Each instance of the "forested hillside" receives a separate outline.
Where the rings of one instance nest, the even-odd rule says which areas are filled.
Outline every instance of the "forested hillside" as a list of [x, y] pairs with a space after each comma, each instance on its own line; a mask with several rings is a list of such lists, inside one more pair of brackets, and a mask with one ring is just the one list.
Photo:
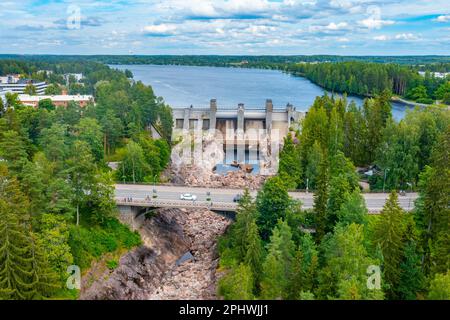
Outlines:
[[304, 63], [284, 66], [285, 70], [305, 77], [328, 90], [335, 92], [342, 92], [364, 96], [373, 96], [381, 93], [385, 90], [389, 90], [395, 94], [420, 103], [430, 104], [437, 100], [439, 100], [446, 104], [450, 104], [450, 79], [434, 77], [432, 73], [426, 72], [425, 76], [419, 75], [416, 69], [396, 64], [380, 64], [354, 61], [353, 62], [306, 64]]
[[0, 59], [9, 59], [19, 61], [30, 61], [41, 64], [60, 62], [72, 62], [85, 61], [98, 62], [108, 64], [160, 64], [165, 65], [169, 64], [182, 65], [213, 66], [225, 66], [260, 67], [264, 68], [273, 64], [284, 64], [304, 62], [346, 62], [353, 61], [383, 63], [392, 63], [406, 65], [421, 66], [421, 68], [427, 69], [431, 66], [436, 65], [444, 66], [450, 64], [450, 56], [435, 56], [431, 55], [427, 56], [349, 56], [327, 55], [264, 55], [260, 56], [256, 55], [152, 55], [85, 55], [81, 56], [71, 55], [0, 55]]
[[[0, 61], [1, 72], [15, 72], [35, 76], [35, 72], [41, 68], [55, 71], [50, 82], [59, 87], [57, 79], [65, 72], [82, 72], [86, 78], [81, 85], [86, 92], [94, 95], [96, 103], [83, 108], [73, 102], [66, 108], [55, 108], [49, 100], [37, 108], [22, 106], [14, 94], [7, 95], [7, 105], [0, 107], [0, 299], [31, 299], [76, 297], [64, 287], [69, 274], [65, 272], [68, 266], [77, 265], [84, 271], [97, 259], [108, 253], [116, 257], [122, 252], [140, 244], [140, 237], [118, 222], [114, 196], [114, 179], [130, 181], [134, 176], [115, 177], [106, 163], [107, 158], [114, 155], [126, 172], [135, 172], [137, 163], [136, 159], [141, 159], [145, 170], [139, 179], [155, 179], [168, 163], [169, 145], [172, 123], [170, 108], [154, 95], [152, 89], [139, 82], [131, 82], [125, 73], [111, 69], [103, 65], [90, 62], [47, 64]], [[160, 129], [164, 138], [160, 140], [153, 140], [146, 129], [151, 123]], [[118, 265], [116, 259], [106, 262], [111, 269]], [[117, 150], [125, 150], [117, 155]]]
[[[411, 111], [398, 123], [392, 119], [388, 92], [366, 101], [361, 109], [340, 99], [334, 99], [328, 96], [318, 97], [303, 121], [300, 132], [292, 132], [286, 138], [280, 157], [279, 174], [267, 181], [254, 200], [247, 192], [239, 204], [236, 222], [219, 243], [221, 271], [225, 273], [219, 283], [219, 294], [226, 299], [342, 299], [346, 300], [373, 299], [450, 299], [450, 286], [449, 259], [450, 245], [448, 229], [449, 224], [450, 178], [449, 158], [450, 142], [450, 115], [448, 109], [433, 107]], [[368, 166], [375, 164], [375, 173], [371, 178], [372, 189], [380, 190], [384, 184], [387, 191], [392, 191], [380, 215], [369, 215], [361, 193], [355, 165]], [[301, 204], [289, 197], [288, 189], [305, 187], [307, 183], [315, 191], [313, 211], [303, 210]], [[412, 212], [406, 212], [398, 205], [399, 190], [413, 188], [421, 193]], [[368, 280], [374, 273], [379, 275], [380, 286]]]
[[[431, 104], [437, 100], [444, 104], [450, 105], [450, 84], [449, 79], [435, 77], [432, 72], [450, 72], [450, 57], [446, 56], [335, 56], [331, 55], [291, 56], [180, 56], [169, 55], [151, 56], [117, 56], [100, 55], [96, 56], [83, 56], [83, 61], [97, 62], [109, 64], [132, 64], [183, 65], [274, 69], [282, 70], [296, 75], [305, 77], [317, 84], [330, 91], [365, 96], [373, 96], [387, 90], [406, 99], [420, 103]], [[55, 68], [54, 62], [66, 62], [59, 65], [59, 71], [74, 70], [79, 70], [78, 63], [80, 56], [26, 56], [2, 55], [6, 59], [16, 59], [13, 64], [6, 64], [6, 68], [0, 64], [0, 73], [12, 70], [22, 70], [29, 74], [46, 67]], [[69, 89], [73, 92], [83, 92], [83, 88], [75, 85]], [[418, 71], [428, 71], [424, 76], [419, 75]], [[25, 62], [33, 61], [33, 68]]]

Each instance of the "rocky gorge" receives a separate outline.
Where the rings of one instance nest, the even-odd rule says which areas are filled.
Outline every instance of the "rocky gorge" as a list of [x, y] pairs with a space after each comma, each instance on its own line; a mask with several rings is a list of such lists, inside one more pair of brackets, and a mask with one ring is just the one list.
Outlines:
[[97, 275], [95, 280], [87, 280], [91, 277], [83, 277], [80, 299], [109, 299], [120, 300], [137, 299], [141, 300], [158, 299], [216, 299], [216, 271], [218, 264], [217, 239], [226, 229], [231, 222], [228, 218], [205, 209], [157, 209], [151, 218], [143, 214], [136, 218], [133, 226], [141, 235], [143, 244], [122, 256], [115, 270], [106, 270], [101, 274]]
[[[155, 299], [217, 299], [216, 290], [218, 275], [217, 269], [219, 261], [217, 247], [217, 240], [232, 222], [229, 218], [205, 209], [183, 209], [168, 208], [155, 210], [148, 214], [142, 214], [130, 220], [121, 221], [140, 233], [143, 244], [120, 257], [116, 267], [112, 270], [94, 265], [82, 279], [80, 299], [148, 300]], [[217, 161], [213, 158], [195, 164], [182, 161], [176, 152], [172, 152], [171, 165], [164, 171], [163, 178], [171, 184], [204, 187], [223, 187], [255, 190], [260, 188], [267, 176], [249, 173], [244, 170], [229, 171], [225, 175], [212, 172], [214, 165]], [[212, 139], [203, 147], [212, 154], [216, 153], [219, 157], [223, 157], [221, 150]]]

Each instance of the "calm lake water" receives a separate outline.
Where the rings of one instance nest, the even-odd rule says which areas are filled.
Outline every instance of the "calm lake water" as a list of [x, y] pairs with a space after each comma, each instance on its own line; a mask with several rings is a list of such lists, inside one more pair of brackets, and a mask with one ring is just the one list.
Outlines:
[[[212, 67], [183, 66], [163, 65], [115, 65], [111, 68], [116, 68], [121, 70], [128, 69], [133, 73], [135, 79], [152, 86], [156, 95], [162, 97], [171, 107], [187, 107], [191, 105], [195, 107], [208, 107], [210, 99], [217, 98], [218, 107], [232, 107], [242, 103], [246, 106], [264, 108], [266, 99], [272, 99], [274, 107], [284, 107], [289, 102], [300, 111], [307, 111], [316, 97], [324, 94], [325, 90], [309, 81], [305, 78], [293, 76], [276, 70], [270, 70]], [[409, 107], [396, 103], [392, 103], [394, 119], [402, 119], [405, 112]], [[362, 98], [349, 96], [348, 100], [354, 100], [358, 105], [362, 105]]]

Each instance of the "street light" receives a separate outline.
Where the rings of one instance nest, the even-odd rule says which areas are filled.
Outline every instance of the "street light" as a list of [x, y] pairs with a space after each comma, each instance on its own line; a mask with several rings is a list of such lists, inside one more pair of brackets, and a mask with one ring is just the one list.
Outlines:
[[309, 178], [307, 178], [306, 181], [306, 193], [308, 193], [309, 187]]
[[157, 176], [156, 173], [153, 177], [153, 196], [152, 196], [153, 198], [157, 198], [156, 182], [156, 178]]
[[407, 186], [411, 187], [410, 188], [410, 192], [412, 192], [412, 183], [408, 182], [406, 182]]
[[122, 169], [123, 177], [122, 175], [123, 181], [124, 185], [125, 184], [125, 180], [126, 178], [124, 164], [122, 160]]

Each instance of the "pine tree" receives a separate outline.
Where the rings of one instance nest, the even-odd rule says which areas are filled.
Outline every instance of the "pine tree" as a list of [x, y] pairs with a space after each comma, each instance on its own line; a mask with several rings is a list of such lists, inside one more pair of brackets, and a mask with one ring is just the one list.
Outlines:
[[279, 165], [278, 172], [280, 176], [285, 182], [287, 188], [292, 189], [296, 189], [301, 182], [302, 174], [301, 159], [299, 149], [294, 143], [290, 131], [287, 136], [284, 140], [284, 144], [279, 156]]
[[264, 299], [275, 299], [286, 298], [288, 291], [289, 280], [291, 276], [292, 264], [295, 246], [292, 240], [292, 234], [290, 228], [286, 222], [279, 220], [277, 225], [274, 229], [268, 245], [268, 255], [267, 255], [263, 265], [263, 274], [261, 284], [261, 294]]
[[376, 261], [369, 256], [364, 246], [363, 230], [363, 226], [352, 223], [344, 227], [337, 224], [334, 234], [326, 247], [324, 254], [326, 265], [324, 269], [329, 269], [329, 274], [323, 279], [329, 281], [330, 277], [336, 283], [336, 287], [331, 286], [330, 289], [335, 290], [327, 293], [329, 297], [335, 297], [339, 299], [381, 299], [383, 295], [382, 291], [377, 289], [371, 291], [367, 286], [367, 268], [371, 265], [376, 265]]
[[318, 252], [317, 247], [313, 240], [312, 236], [309, 234], [305, 234], [302, 238], [299, 247], [302, 253], [303, 258], [302, 263], [302, 270], [304, 275], [304, 287], [303, 291], [313, 291], [315, 285], [318, 268]]
[[316, 221], [316, 232], [317, 242], [320, 242], [327, 230], [327, 209], [329, 193], [329, 169], [328, 158], [325, 156], [320, 164], [318, 176], [317, 181], [316, 191], [314, 195], [314, 210]]
[[261, 298], [273, 300], [277, 299], [281, 299], [285, 293], [285, 290], [287, 282], [285, 276], [284, 270], [284, 266], [282, 261], [281, 254], [278, 250], [272, 250], [267, 256], [264, 262], [263, 267], [263, 278], [261, 282]]
[[[30, 254], [30, 244], [27, 226], [28, 222], [27, 213], [27, 202], [24, 196], [21, 194], [17, 180], [9, 176], [6, 168], [0, 165], [0, 298], [5, 299], [31, 299], [36, 293], [33, 287], [32, 280], [32, 264], [33, 260]], [[17, 203], [21, 203], [20, 207]]]
[[255, 221], [257, 213], [255, 204], [250, 194], [247, 188], [239, 202], [237, 211], [236, 216], [236, 221], [232, 227], [232, 243], [239, 263], [244, 261], [244, 259], [247, 253], [248, 243], [250, 236], [250, 232], [255, 230], [250, 230], [252, 224]]
[[317, 274], [318, 260], [317, 250], [314, 242], [310, 234], [305, 234], [302, 238], [300, 244], [295, 253], [291, 269], [288, 290], [288, 295], [289, 299], [300, 299], [303, 292], [312, 292]]
[[307, 185], [308, 189], [316, 189], [316, 183], [318, 175], [318, 165], [322, 162], [324, 157], [322, 149], [319, 142], [316, 140], [313, 144], [310, 150], [306, 156], [307, 161], [305, 169], [305, 176], [308, 181], [305, 181], [305, 186]]
[[263, 247], [262, 249], [261, 239], [259, 235], [258, 228], [254, 219], [250, 223], [249, 229], [247, 234], [246, 245], [246, 253], [244, 259], [244, 263], [249, 266], [254, 276], [255, 288], [260, 279], [262, 266], [261, 265], [262, 261]]
[[29, 237], [31, 243], [30, 250], [30, 254], [32, 261], [32, 283], [34, 290], [35, 294], [33, 298], [36, 299], [44, 298], [50, 296], [59, 286], [59, 281], [58, 276], [50, 265], [47, 257], [43, 249], [39, 246], [35, 236], [32, 232]]
[[346, 202], [349, 197], [351, 190], [350, 186], [347, 180], [342, 175], [332, 177], [330, 181], [329, 194], [329, 198], [327, 206], [326, 221], [327, 219], [326, 228], [326, 232], [331, 232], [333, 229], [338, 219], [338, 214], [340, 210], [342, 205]]
[[365, 202], [364, 198], [358, 189], [355, 189], [349, 196], [345, 202], [341, 206], [339, 211], [337, 215], [339, 223], [344, 225], [348, 225], [352, 223], [367, 225], [368, 217], [368, 211]]
[[15, 178], [10, 176], [5, 168], [0, 166], [0, 278], [0, 298], [5, 299], [38, 299], [50, 295], [57, 286], [58, 280], [55, 273], [51, 268], [41, 247], [39, 247], [31, 230], [31, 226], [28, 212], [29, 206], [27, 199], [20, 190], [19, 184]]
[[292, 201], [281, 178], [276, 176], [267, 180], [262, 188], [258, 193], [256, 201], [258, 213], [257, 223], [263, 240], [268, 240], [273, 229], [277, 222], [280, 218], [284, 219], [286, 215], [286, 211], [292, 203]]
[[240, 265], [234, 268], [230, 271], [223, 277], [219, 280], [218, 287], [218, 293], [222, 296], [227, 300], [251, 300], [254, 298], [253, 293], [253, 285], [254, 281], [250, 267], [244, 264], [240, 264]]
[[381, 212], [379, 220], [375, 226], [374, 235], [374, 242], [380, 246], [384, 261], [383, 265], [384, 269], [385, 280], [389, 287], [389, 292], [391, 299], [396, 297], [395, 291], [400, 281], [400, 265], [403, 254], [404, 245], [402, 240], [404, 231], [403, 220], [404, 211], [401, 208], [398, 202], [398, 195], [394, 190], [390, 195]]
[[300, 248], [298, 248], [295, 253], [293, 260], [290, 278], [289, 280], [287, 296], [289, 300], [298, 299], [300, 295], [304, 288], [304, 277], [305, 277], [302, 266], [303, 264], [303, 254]]
[[446, 130], [439, 138], [432, 153], [432, 169], [429, 178], [426, 183], [423, 193], [423, 207], [426, 225], [425, 237], [430, 249], [426, 248], [425, 262], [427, 268], [433, 273], [445, 273], [450, 267], [450, 260], [447, 253], [450, 252], [450, 236], [448, 229], [450, 222], [450, 209], [449, 205], [450, 201], [450, 125]]
[[76, 224], [79, 225], [80, 219], [80, 208], [87, 200], [87, 194], [91, 192], [96, 172], [96, 168], [94, 160], [87, 143], [82, 141], [76, 141], [73, 146], [72, 155], [67, 161], [68, 168], [67, 172], [73, 192], [73, 198], [76, 209]]
[[330, 116], [329, 127], [328, 148], [330, 156], [334, 156], [338, 151], [342, 150], [344, 144], [344, 140], [343, 121], [338, 111], [336, 106], [334, 106], [331, 112]]
[[9, 130], [0, 134], [0, 157], [7, 161], [9, 170], [15, 173], [19, 173], [26, 162], [28, 156], [25, 143], [23, 139], [17, 132], [12, 130]]
[[421, 266], [421, 258], [417, 251], [417, 246], [414, 240], [407, 242], [407, 243], [404, 249], [404, 256], [403, 260], [400, 265], [400, 279], [398, 287], [396, 290], [400, 299], [407, 300], [416, 300], [419, 292], [423, 290], [424, 286], [424, 277]]

